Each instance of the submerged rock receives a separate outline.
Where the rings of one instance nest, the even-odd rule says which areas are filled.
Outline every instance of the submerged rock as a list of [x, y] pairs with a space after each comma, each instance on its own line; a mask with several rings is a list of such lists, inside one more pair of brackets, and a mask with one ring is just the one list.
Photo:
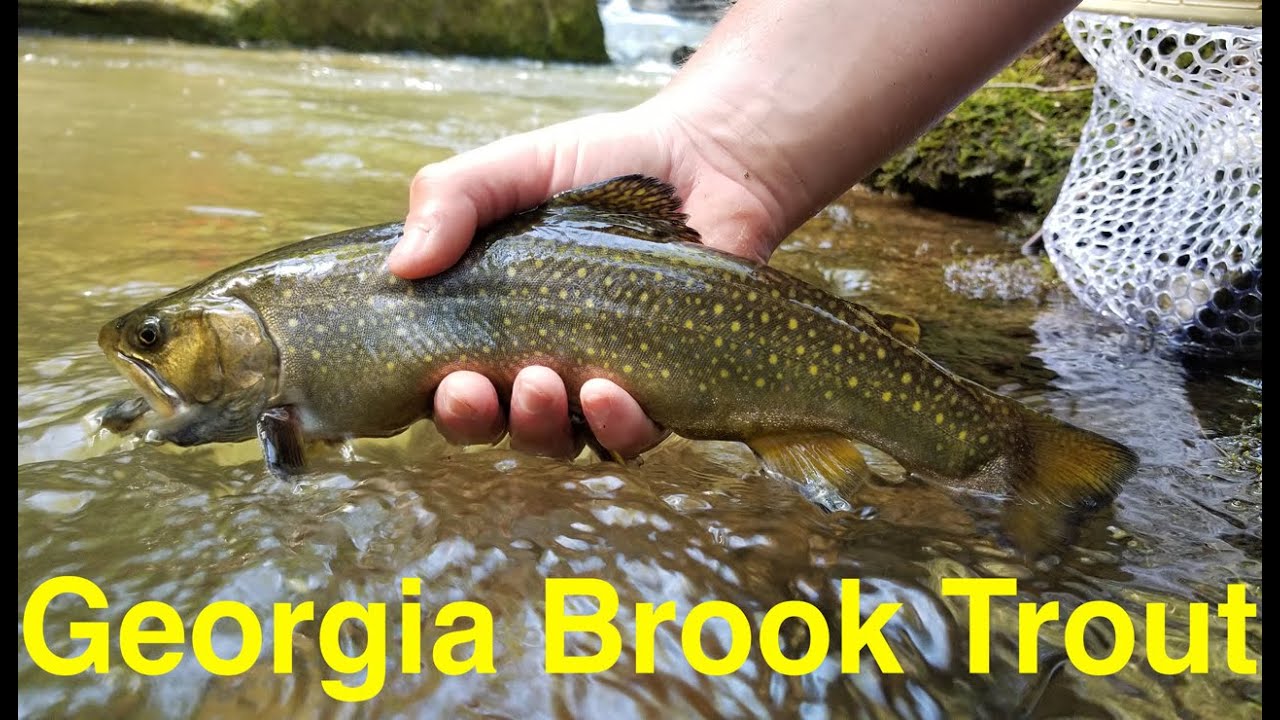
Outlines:
[[256, 42], [285, 42], [305, 46], [325, 46], [358, 51], [418, 51], [436, 54], [527, 58], [562, 61], [607, 62], [603, 32], [595, 0], [476, 0], [470, 3], [445, 0], [238, 0], [18, 0], [18, 27], [46, 29], [56, 32], [163, 37], [186, 41], [215, 43]]

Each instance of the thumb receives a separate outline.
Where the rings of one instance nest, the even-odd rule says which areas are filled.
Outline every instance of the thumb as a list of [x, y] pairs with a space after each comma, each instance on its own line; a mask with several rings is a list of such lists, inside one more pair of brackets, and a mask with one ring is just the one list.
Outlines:
[[539, 161], [541, 140], [537, 132], [511, 137], [422, 168], [416, 175], [410, 187], [410, 210], [405, 222], [404, 236], [388, 258], [389, 269], [398, 276], [410, 279], [437, 274], [452, 266], [468, 248], [477, 229], [517, 211], [533, 206], [545, 199], [549, 183], [549, 173]]

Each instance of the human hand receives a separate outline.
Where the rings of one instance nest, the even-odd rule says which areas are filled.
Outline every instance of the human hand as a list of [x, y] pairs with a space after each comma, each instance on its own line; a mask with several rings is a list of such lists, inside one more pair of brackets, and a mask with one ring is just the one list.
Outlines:
[[[778, 174], [759, 171], [765, 158], [736, 158], [731, 148], [749, 146], [724, 136], [726, 124], [684, 114], [657, 98], [625, 112], [592, 116], [505, 139], [420, 169], [412, 183], [405, 235], [389, 257], [390, 271], [404, 278], [418, 278], [445, 271], [463, 255], [477, 229], [514, 212], [533, 207], [560, 191], [625, 174], [644, 174], [669, 181], [683, 199], [689, 222], [708, 246], [764, 261], [788, 229], [768, 177]], [[509, 416], [504, 419], [496, 388], [485, 376], [472, 372], [455, 372], [443, 379], [436, 392], [433, 418], [444, 438], [459, 444], [496, 442], [509, 430], [514, 449], [564, 458], [577, 452], [569, 416], [569, 390], [554, 370], [536, 366], [523, 369], [513, 381]], [[664, 435], [629, 394], [607, 379], [592, 379], [578, 390], [578, 404], [593, 434], [604, 447], [627, 458], [658, 444]]]

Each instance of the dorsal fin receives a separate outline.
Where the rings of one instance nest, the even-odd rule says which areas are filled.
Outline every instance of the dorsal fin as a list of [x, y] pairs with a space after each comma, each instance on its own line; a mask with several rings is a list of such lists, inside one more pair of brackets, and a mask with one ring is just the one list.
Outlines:
[[681, 212], [682, 201], [672, 185], [645, 175], [627, 175], [565, 191], [554, 196], [543, 207], [547, 209], [560, 210], [580, 208], [611, 216], [627, 216], [635, 218], [656, 231], [652, 236], [647, 235], [643, 238], [661, 242], [681, 241], [700, 242], [699, 234], [686, 224], [687, 216]]

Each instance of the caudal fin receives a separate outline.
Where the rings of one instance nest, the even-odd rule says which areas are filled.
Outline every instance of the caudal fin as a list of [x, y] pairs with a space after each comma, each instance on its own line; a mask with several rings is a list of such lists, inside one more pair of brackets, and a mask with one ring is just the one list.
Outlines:
[[1123, 483], [1136, 472], [1138, 465], [1137, 455], [1125, 446], [1100, 435], [1071, 425], [1019, 405], [1025, 431], [1025, 447], [1019, 457], [1013, 459], [1012, 485], [1021, 498], [1034, 502], [1056, 503], [1084, 510], [1102, 506], [1114, 498]]

